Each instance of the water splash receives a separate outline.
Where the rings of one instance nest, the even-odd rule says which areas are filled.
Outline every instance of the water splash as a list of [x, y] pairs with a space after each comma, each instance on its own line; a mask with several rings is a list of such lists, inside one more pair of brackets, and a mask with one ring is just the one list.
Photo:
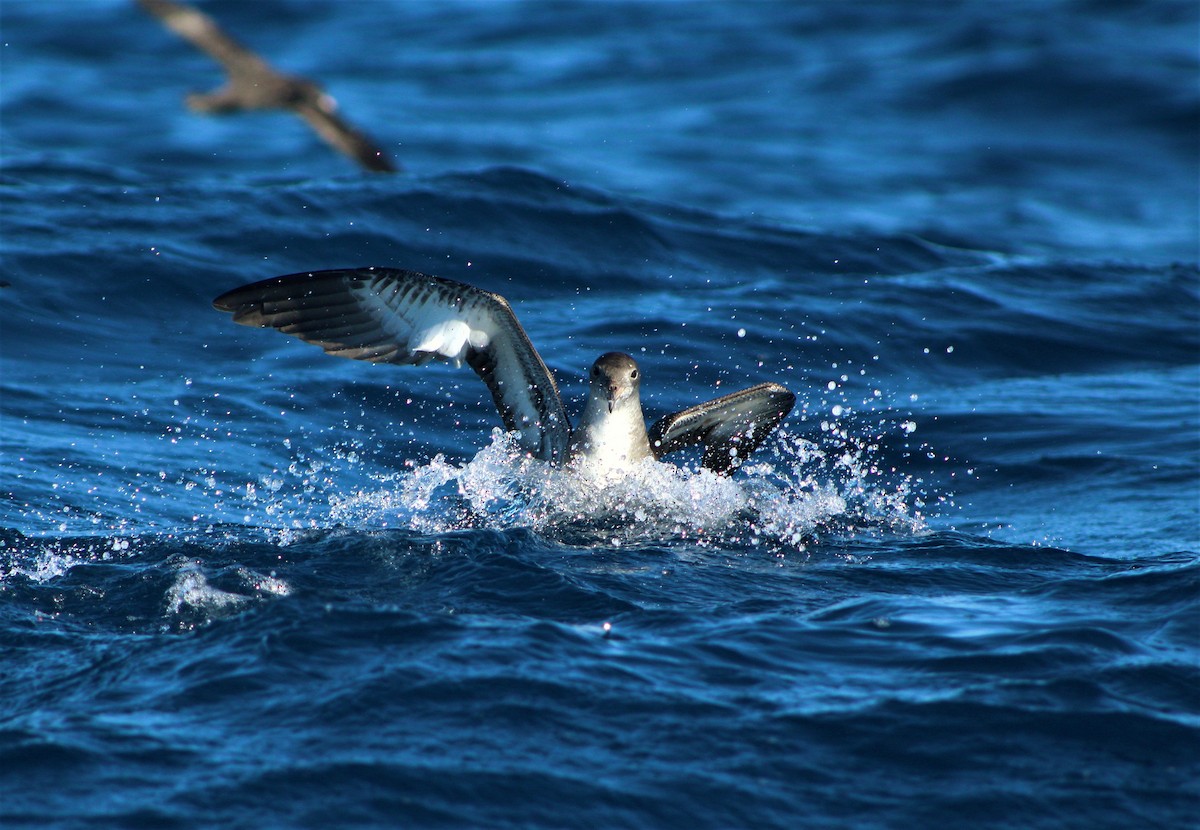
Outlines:
[[189, 630], [211, 623], [215, 619], [236, 614], [252, 604], [273, 597], [288, 596], [291, 592], [290, 585], [273, 574], [265, 575], [240, 566], [222, 571], [216, 576], [221, 585], [214, 585], [199, 562], [187, 560], [174, 561], [175, 575], [165, 595], [165, 615], [168, 629]]
[[132, 554], [136, 555], [137, 539], [118, 536], [111, 537], [75, 538], [35, 540], [9, 530], [0, 540], [0, 584], [11, 578], [20, 577], [36, 584], [46, 583], [61, 576], [77, 565], [124, 559]]
[[[108, 531], [117, 540], [151, 531], [182, 540], [208, 540], [225, 531], [230, 542], [245, 538], [247, 527], [277, 544], [289, 544], [313, 532], [339, 525], [353, 529], [403, 528], [433, 534], [475, 528], [529, 528], [567, 545], [667, 543], [766, 545], [782, 553], [805, 550], [816, 538], [881, 530], [908, 533], [924, 529], [922, 480], [900, 471], [894, 444], [908, 446], [911, 428], [897, 416], [877, 411], [857, 415], [840, 406], [839, 417], [823, 416], [818, 425], [802, 411], [794, 433], [781, 428], [735, 476], [725, 478], [696, 467], [696, 459], [684, 457], [680, 465], [649, 463], [629, 474], [607, 479], [569, 468], [554, 468], [523, 456], [508, 436], [496, 429], [490, 444], [465, 463], [450, 462], [441, 454], [424, 463], [409, 461], [398, 471], [383, 468], [367, 446], [354, 437], [293, 447], [291, 439], [283, 439], [289, 456], [250, 478], [210, 466], [160, 474], [140, 491], [158, 505], [154, 516], [135, 526], [129, 517], [86, 517], [67, 503], [39, 519], [82, 534]], [[53, 576], [77, 561], [94, 561], [103, 544], [78, 556], [67, 550], [39, 565], [21, 557], [21, 570]], [[64, 484], [65, 496], [78, 496], [77, 488]]]
[[524, 456], [509, 435], [495, 429], [490, 444], [468, 462], [454, 465], [440, 455], [423, 465], [409, 463], [405, 471], [376, 478], [383, 489], [330, 495], [330, 519], [345, 526], [404, 527], [431, 534], [480, 527], [496, 529], [528, 527], [566, 544], [617, 546], [682, 539], [696, 544], [737, 543], [768, 546], [780, 552], [803, 551], [820, 535], [878, 530], [917, 532], [923, 529], [922, 503], [910, 477], [887, 470], [873, 459], [879, 448], [871, 443], [852, 447], [842, 441], [846, 433], [830, 434], [825, 445], [781, 430], [766, 449], [769, 460], [747, 465], [733, 478], [695, 467], [649, 462], [614, 477], [571, 467], [554, 468]]

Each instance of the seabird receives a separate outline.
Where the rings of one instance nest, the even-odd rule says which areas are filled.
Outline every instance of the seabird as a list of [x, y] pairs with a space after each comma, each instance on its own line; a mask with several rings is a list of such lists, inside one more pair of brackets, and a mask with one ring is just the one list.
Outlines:
[[315, 83], [305, 78], [286, 75], [277, 71], [258, 55], [226, 34], [211, 17], [185, 4], [168, 0], [138, 0], [141, 7], [161, 20], [164, 25], [221, 64], [228, 76], [228, 84], [214, 92], [188, 95], [186, 101], [191, 109], [204, 113], [226, 113], [250, 109], [287, 109], [299, 116], [329, 145], [358, 162], [365, 169], [376, 172], [394, 172], [396, 168], [383, 151], [377, 148], [366, 135], [352, 127], [338, 115], [336, 101]]
[[591, 367], [589, 396], [577, 428], [572, 429], [554, 379], [503, 296], [470, 285], [409, 270], [382, 268], [358, 268], [290, 274], [253, 283], [222, 294], [212, 302], [217, 310], [232, 313], [234, 322], [253, 327], [272, 328], [321, 347], [330, 355], [379, 363], [419, 365], [432, 361], [468, 364], [489, 388], [506, 430], [516, 434], [521, 449], [547, 462], [624, 469], [694, 445], [703, 445], [701, 466], [725, 475], [741, 464], [766, 438], [794, 406], [795, 396], [780, 384], [764, 383], [664, 416], [647, 430], [640, 402], [641, 371], [631, 356], [615, 351], [599, 356]]

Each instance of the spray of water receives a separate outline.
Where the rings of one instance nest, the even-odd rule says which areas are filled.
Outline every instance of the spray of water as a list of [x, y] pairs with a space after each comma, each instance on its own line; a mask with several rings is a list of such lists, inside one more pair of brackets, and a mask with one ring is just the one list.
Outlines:
[[[701, 546], [756, 546], [784, 555], [806, 551], [820, 539], [866, 533], [915, 533], [925, 529], [923, 481], [883, 461], [887, 436], [911, 433], [910, 422], [846, 417], [821, 421], [819, 430], [801, 420], [804, 436], [781, 428], [735, 476], [717, 476], [685, 458], [680, 465], [650, 462], [626, 474], [603, 476], [568, 467], [552, 467], [522, 455], [510, 437], [496, 429], [489, 444], [467, 462], [454, 463], [439, 455], [426, 462], [407, 461], [399, 471], [381, 469], [364, 443], [346, 442], [297, 446], [285, 438], [291, 460], [248, 481], [208, 469], [163, 480], [144, 492], [161, 504], [182, 503], [183, 524], [169, 516], [141, 531], [128, 525], [128, 515], [107, 523], [99, 515], [81, 523], [82, 511], [63, 506], [63, 516], [47, 518], [85, 534], [27, 545], [21, 534], [0, 548], [0, 581], [16, 573], [42, 583], [74, 565], [130, 556], [143, 539], [191, 541], [209, 545], [223, 537], [233, 544], [255, 538], [283, 546], [335, 527], [371, 530], [398, 528], [433, 534], [476, 528], [500, 529], [529, 528], [558, 543], [582, 547], [680, 543]], [[105, 536], [95, 537], [97, 524]]]
[[526, 526], [563, 543], [625, 545], [683, 539], [698, 544], [764, 544], [781, 552], [804, 550], [821, 535], [879, 530], [917, 532], [924, 528], [920, 502], [907, 476], [886, 473], [873, 461], [874, 447], [849, 448], [839, 441], [833, 453], [818, 442], [780, 431], [765, 451], [765, 460], [743, 467], [734, 477], [722, 476], [694, 466], [647, 462], [629, 472], [602, 474], [569, 466], [553, 467], [523, 456], [510, 436], [496, 430], [489, 445], [467, 463], [453, 464], [440, 455], [430, 461], [378, 479], [379, 488], [330, 496], [331, 520], [349, 526], [400, 526], [434, 534], [475, 527], [501, 529]]

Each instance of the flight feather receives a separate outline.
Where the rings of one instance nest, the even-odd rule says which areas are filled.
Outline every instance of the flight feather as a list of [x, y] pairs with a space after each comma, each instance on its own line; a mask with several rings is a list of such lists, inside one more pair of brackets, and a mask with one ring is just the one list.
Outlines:
[[565, 456], [570, 437], [570, 426], [556, 383], [504, 298], [466, 284], [402, 269], [362, 268], [292, 274], [261, 281], [224, 293], [213, 302], [215, 309], [232, 313], [234, 321], [247, 326], [272, 328], [319, 346], [331, 355], [380, 363], [419, 365], [432, 361], [467, 363], [488, 386], [506, 429], [519, 434], [522, 447], [539, 459], [556, 460]]

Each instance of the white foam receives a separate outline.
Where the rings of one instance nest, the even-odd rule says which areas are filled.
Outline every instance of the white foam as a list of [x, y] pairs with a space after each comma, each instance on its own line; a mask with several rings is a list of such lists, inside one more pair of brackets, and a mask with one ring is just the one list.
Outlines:
[[20, 576], [37, 583], [44, 583], [59, 577], [77, 565], [111, 560], [115, 556], [122, 555], [130, 549], [130, 540], [122, 537], [69, 540], [48, 540], [33, 546], [36, 550], [34, 556], [19, 546], [6, 550], [0, 550], [8, 559], [7, 567], [0, 568], [0, 581], [15, 576]]
[[781, 550], [803, 550], [816, 532], [831, 529], [859, 530], [868, 527], [916, 532], [922, 525], [907, 480], [886, 484], [864, 451], [839, 448], [833, 456], [811, 442], [781, 432], [770, 446], [771, 459], [746, 466], [734, 477], [719, 476], [707, 470], [650, 462], [619, 474], [546, 465], [522, 455], [511, 436], [495, 430], [490, 444], [467, 463], [451, 464], [441, 455], [401, 473], [378, 477], [382, 489], [330, 497], [331, 519], [340, 524], [361, 527], [405, 527], [434, 534], [474, 527], [502, 529], [525, 526], [552, 536], [617, 545], [685, 539], [704, 544], [722, 542], [766, 543]]
[[264, 575], [241, 566], [222, 576], [238, 590], [225, 590], [212, 585], [199, 563], [187, 560], [178, 565], [174, 579], [165, 596], [167, 619], [182, 628], [191, 628], [224, 616], [238, 613], [251, 604], [273, 596], [287, 596], [292, 592], [288, 583], [273, 574]]
[[171, 615], [178, 615], [186, 611], [198, 611], [206, 615], [231, 609], [236, 610], [250, 601], [249, 596], [223, 591], [212, 586], [198, 565], [190, 563], [179, 569], [173, 583], [166, 593], [167, 613]]

